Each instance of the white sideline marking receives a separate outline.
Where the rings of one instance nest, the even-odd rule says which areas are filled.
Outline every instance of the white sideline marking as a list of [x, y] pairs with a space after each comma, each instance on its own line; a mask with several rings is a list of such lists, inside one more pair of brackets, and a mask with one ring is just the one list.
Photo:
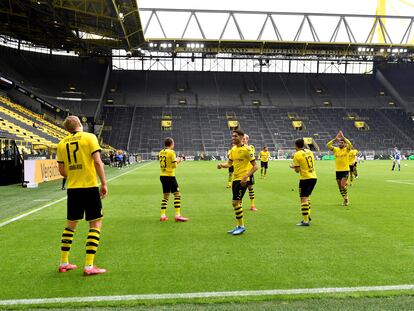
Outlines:
[[43, 206], [27, 212], [25, 213], [10, 219], [4, 222], [0, 223], [0, 228], [8, 224], [13, 222], [30, 215], [39, 211], [43, 209], [53, 205], [62, 201], [66, 199], [66, 197], [64, 197], [50, 203]]
[[39, 202], [50, 201], [50, 199], [35, 199], [37, 200], [33, 200], [33, 202]]
[[152, 161], [149, 162], [134, 169], [113, 177], [107, 180], [107, 182], [109, 182], [120, 177], [130, 173], [141, 168], [146, 166], [152, 163]]
[[402, 184], [414, 185], [414, 181], [410, 180], [385, 180], [388, 182]]
[[[39, 211], [43, 209], [51, 206], [64, 200], [66, 200], [66, 196], [64, 197], [59, 199], [40, 207], [29, 211], [25, 213], [10, 219], [4, 222], [0, 223], [0, 228], [6, 225], [23, 218]], [[109, 182], [117, 178], [132, 172], [141, 168], [151, 163], [152, 162], [149, 162], [132, 170], [130, 170], [126, 172], [111, 178], [106, 181]]]
[[389, 286], [375, 286], [355, 287], [311, 288], [298, 289], [276, 290], [241, 291], [211, 292], [185, 293], [155, 294], [129, 295], [107, 296], [73, 297], [26, 299], [4, 300], [0, 300], [0, 305], [18, 305], [41, 304], [79, 302], [98, 302], [144, 300], [182, 299], [203, 298], [237, 297], [244, 296], [261, 296], [284, 295], [309, 294], [347, 293], [352, 292], [392, 291], [399, 290], [414, 290], [414, 285], [391, 285]]

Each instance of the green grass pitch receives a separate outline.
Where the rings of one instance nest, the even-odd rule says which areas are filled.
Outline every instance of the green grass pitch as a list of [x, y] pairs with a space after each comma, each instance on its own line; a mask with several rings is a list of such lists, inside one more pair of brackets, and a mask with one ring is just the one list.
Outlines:
[[[105, 216], [96, 264], [108, 269], [107, 274], [87, 278], [82, 276], [82, 269], [62, 274], [57, 273], [61, 233], [65, 225], [66, 201], [60, 202], [0, 228], [0, 300], [63, 297], [232, 291], [414, 284], [413, 260], [414, 256], [413, 219], [414, 161], [403, 161], [402, 170], [391, 172], [391, 161], [366, 161], [358, 166], [360, 176], [349, 189], [350, 205], [346, 207], [341, 206], [342, 200], [336, 185], [333, 161], [320, 161], [316, 163], [318, 182], [312, 196], [312, 221], [310, 227], [296, 227], [296, 223], [301, 220], [298, 193], [298, 175], [288, 168], [289, 161], [270, 161], [267, 179], [260, 179], [260, 172], [256, 173], [255, 191], [257, 212], [248, 211], [248, 192], [244, 198], [244, 214], [247, 232], [240, 236], [230, 236], [225, 232], [235, 226], [234, 215], [231, 205], [231, 190], [226, 188], [227, 170], [216, 170], [217, 162], [198, 162], [186, 161], [177, 168], [176, 174], [182, 195], [182, 214], [191, 220], [187, 223], [175, 223], [172, 202], [170, 198], [167, 212], [170, 219], [167, 223], [159, 223], [161, 196], [158, 163], [138, 164], [121, 171], [111, 168], [107, 169], [108, 178], [131, 171], [109, 182], [109, 196], [103, 201]], [[59, 181], [44, 183], [37, 189], [26, 189], [16, 186], [0, 187], [0, 223], [19, 214], [51, 202], [64, 196]], [[87, 224], [83, 221], [78, 227], [70, 256], [71, 262], [83, 267]], [[267, 309], [263, 301], [288, 299], [292, 303], [307, 303], [307, 296], [298, 296], [294, 302], [290, 298], [277, 297], [229, 299], [242, 310], [243, 303], [254, 303], [253, 308]], [[412, 291], [397, 291], [392, 295], [409, 301], [406, 306], [412, 305]], [[180, 303], [180, 300], [152, 301], [156, 305]], [[198, 299], [209, 304], [227, 299]], [[117, 302], [116, 306], [132, 306], [134, 302]], [[386, 292], [359, 296], [387, 296]], [[330, 294], [331, 299], [338, 299], [341, 295]], [[313, 295], [313, 300], [324, 295]], [[288, 304], [279, 310], [288, 309]]]

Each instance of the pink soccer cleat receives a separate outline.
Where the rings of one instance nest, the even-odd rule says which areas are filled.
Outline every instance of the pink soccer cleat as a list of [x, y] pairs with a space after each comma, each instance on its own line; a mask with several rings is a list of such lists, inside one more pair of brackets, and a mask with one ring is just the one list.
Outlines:
[[90, 276], [100, 274], [102, 274], [106, 272], [106, 269], [95, 267], [97, 266], [92, 266], [94, 267], [88, 268], [85, 267], [84, 271], [84, 275], [86, 276]]
[[252, 211], [257, 211], [257, 208], [255, 206], [251, 206], [250, 209]]
[[164, 215], [163, 214], [160, 218], [160, 221], [163, 222], [168, 221], [168, 217], [167, 217]]
[[67, 264], [63, 264], [59, 266], [58, 272], [63, 273], [67, 272], [68, 271], [73, 270], [77, 268], [77, 266], [69, 263]]
[[178, 222], [186, 222], [190, 219], [188, 218], [186, 218], [182, 216], [175, 216], [175, 221]]

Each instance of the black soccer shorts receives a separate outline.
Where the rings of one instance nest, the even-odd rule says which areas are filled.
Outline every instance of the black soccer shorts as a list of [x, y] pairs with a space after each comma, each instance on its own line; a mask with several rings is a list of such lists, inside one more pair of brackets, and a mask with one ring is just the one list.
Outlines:
[[261, 168], [266, 168], [267, 170], [268, 166], [268, 162], [261, 161]]
[[299, 183], [299, 193], [300, 197], [309, 197], [311, 194], [317, 182], [317, 179], [315, 178], [311, 178], [313, 179], [308, 179], [300, 180]]
[[348, 179], [349, 173], [349, 171], [336, 171], [336, 180], [347, 179]]
[[99, 187], [93, 187], [91, 188], [72, 188], [67, 190], [67, 220], [74, 221], [81, 220], [85, 217], [86, 221], [90, 221], [97, 220], [103, 218], [101, 198], [100, 199]]
[[175, 176], [160, 176], [160, 180], [162, 185], [163, 193], [174, 193], [179, 191], [179, 187], [177, 182]]

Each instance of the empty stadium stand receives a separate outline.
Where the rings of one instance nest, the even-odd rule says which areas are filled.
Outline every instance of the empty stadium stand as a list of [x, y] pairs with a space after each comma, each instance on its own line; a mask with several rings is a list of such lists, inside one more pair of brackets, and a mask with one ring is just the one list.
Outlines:
[[[230, 144], [230, 130], [227, 123], [227, 115], [233, 115], [243, 129], [250, 134], [252, 144], [257, 147], [268, 146], [272, 152], [285, 148], [292, 148], [293, 140], [298, 137], [312, 137], [322, 150], [326, 152], [325, 143], [341, 129], [353, 140], [357, 148], [364, 150], [386, 151], [395, 146], [414, 151], [414, 123], [411, 118], [414, 111], [414, 93], [410, 82], [414, 79], [412, 64], [375, 64], [373, 72], [365, 74], [331, 74], [206, 72], [134, 71], [112, 70], [109, 77], [103, 100], [105, 104], [100, 114], [100, 122], [105, 124], [102, 133], [104, 142], [129, 152], [150, 153], [161, 149], [163, 137], [170, 136], [175, 138], [177, 151], [184, 153], [224, 154]], [[61, 107], [66, 112], [83, 116], [93, 117], [98, 107], [98, 100], [103, 93], [104, 76], [109, 63], [100, 57], [92, 59], [47, 55], [35, 57], [25, 52], [19, 54], [7, 53], [0, 59], [0, 72]], [[66, 133], [60, 128], [47, 124], [37, 117], [42, 115], [41, 108], [27, 98], [27, 102], [18, 100], [31, 108], [26, 111], [0, 100], [0, 116], [5, 124], [0, 130], [12, 136], [23, 135], [36, 137], [46, 143], [55, 143]], [[161, 126], [162, 117], [167, 114], [171, 116], [172, 127], [167, 130]], [[57, 100], [61, 97], [79, 96], [83, 101], [75, 102]], [[291, 115], [303, 124], [300, 130], [293, 129]], [[366, 122], [366, 129], [355, 128], [354, 120]], [[40, 123], [40, 128], [30, 127], [30, 123]], [[14, 129], [8, 128], [6, 122], [13, 122]], [[12, 98], [16, 95], [12, 90], [6, 93]], [[20, 112], [24, 118], [14, 115]]]
[[28, 153], [33, 149], [35, 145], [39, 145], [50, 148], [55, 148], [60, 139], [64, 137], [67, 133], [64, 129], [44, 119], [39, 115], [24, 107], [15, 103], [4, 97], [0, 97], [0, 129], [5, 135], [0, 136], [3, 138], [8, 138], [24, 142], [24, 144], [20, 143], [21, 147], [20, 151]]
[[[104, 139], [112, 145], [119, 145], [133, 152], [154, 152], [162, 148], [162, 138], [169, 136], [175, 137], [176, 143], [176, 150], [185, 153], [192, 151], [223, 155], [230, 145], [230, 131], [227, 125], [226, 114], [230, 111], [236, 115], [240, 125], [250, 136], [251, 143], [258, 147], [268, 146], [273, 153], [282, 148], [292, 148], [293, 140], [299, 137], [312, 137], [320, 147], [326, 150], [325, 145], [327, 141], [333, 138], [340, 129], [351, 138], [357, 148], [367, 150], [387, 150], [395, 146], [414, 146], [413, 139], [413, 129], [406, 113], [401, 109], [357, 109], [335, 108], [219, 108], [168, 108], [172, 116], [172, 130], [167, 132], [161, 129], [161, 118], [164, 107], [145, 107], [123, 108], [105, 107], [106, 124], [112, 126], [112, 130], [104, 133]], [[292, 127], [292, 121], [288, 115], [292, 112], [299, 116], [305, 126], [300, 132]], [[369, 130], [362, 130], [355, 128], [354, 119], [346, 119], [350, 113], [367, 123]], [[133, 127], [131, 131], [131, 140], [128, 147], [128, 134], [131, 124], [130, 120], [132, 112], [134, 117]]]

